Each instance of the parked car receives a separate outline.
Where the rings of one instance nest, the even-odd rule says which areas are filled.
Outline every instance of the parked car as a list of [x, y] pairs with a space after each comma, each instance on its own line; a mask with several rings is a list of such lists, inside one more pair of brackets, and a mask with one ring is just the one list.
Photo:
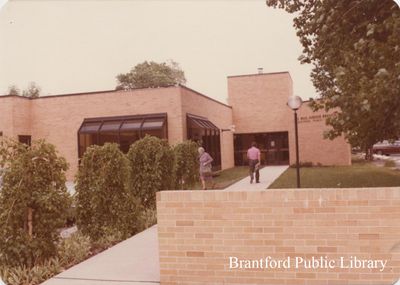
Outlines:
[[398, 140], [390, 144], [388, 141], [383, 141], [378, 143], [373, 146], [373, 151], [375, 154], [384, 155], [396, 154], [400, 154], [400, 140]]

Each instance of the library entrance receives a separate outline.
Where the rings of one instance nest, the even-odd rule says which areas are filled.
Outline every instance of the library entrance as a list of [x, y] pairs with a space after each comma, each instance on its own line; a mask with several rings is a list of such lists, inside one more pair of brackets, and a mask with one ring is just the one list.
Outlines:
[[270, 133], [262, 133], [240, 134], [234, 134], [234, 157], [236, 166], [248, 165], [247, 155], [247, 151], [251, 146], [252, 142], [256, 142], [258, 147], [261, 152], [261, 165], [289, 165], [289, 153], [288, 136], [288, 132], [272, 132]]

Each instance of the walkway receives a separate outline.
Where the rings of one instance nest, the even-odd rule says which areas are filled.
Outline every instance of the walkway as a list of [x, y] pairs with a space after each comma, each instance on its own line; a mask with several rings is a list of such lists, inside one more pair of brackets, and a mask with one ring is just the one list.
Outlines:
[[138, 285], [152, 285], [159, 284], [160, 279], [158, 246], [157, 233], [157, 226], [154, 226], [126, 240], [99, 254], [94, 256], [79, 264], [63, 272], [42, 284], [43, 285]]
[[224, 190], [231, 191], [258, 191], [267, 189], [271, 184], [289, 167], [286, 165], [284, 166], [268, 166], [260, 169], [260, 183], [256, 183], [250, 184], [250, 179], [251, 178], [247, 177], [228, 187]]
[[[43, 285], [128, 285], [152, 285], [160, 283], [159, 262], [157, 231], [156, 225], [148, 229], [81, 263], [63, 272], [42, 284]], [[250, 184], [249, 177], [245, 178], [225, 189], [229, 191], [238, 191], [242, 190], [247, 191], [265, 190], [268, 186], [288, 168], [288, 166], [268, 166], [260, 170], [260, 183], [256, 183]]]

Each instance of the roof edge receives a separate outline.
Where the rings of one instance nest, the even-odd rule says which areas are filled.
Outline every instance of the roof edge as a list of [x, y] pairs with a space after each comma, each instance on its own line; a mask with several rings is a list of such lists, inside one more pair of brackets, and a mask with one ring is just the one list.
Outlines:
[[291, 78], [290, 72], [288, 71], [280, 71], [282, 72], [277, 72], [263, 73], [249, 74], [239, 75], [235, 75], [227, 76], [227, 78], [244, 77], [255, 76], [272, 75], [283, 74], [287, 73]]
[[195, 93], [195, 94], [205, 98], [219, 104], [229, 108], [232, 109], [232, 106], [229, 105], [221, 102], [208, 96], [201, 93], [184, 85], [180, 84], [179, 83], [179, 87], [180, 87], [187, 90], [192, 92]]

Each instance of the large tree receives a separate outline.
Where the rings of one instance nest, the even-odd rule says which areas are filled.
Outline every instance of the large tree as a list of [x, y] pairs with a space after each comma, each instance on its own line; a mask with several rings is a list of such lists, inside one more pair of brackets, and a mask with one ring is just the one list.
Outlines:
[[391, 0], [266, 0], [268, 6], [283, 8], [288, 12], [294, 14], [294, 25], [303, 48], [303, 54], [298, 58], [303, 63], [310, 63], [314, 65], [311, 75], [314, 84], [319, 94], [319, 100], [312, 101], [312, 107], [316, 110], [320, 109], [333, 110], [333, 116], [328, 118], [327, 123], [333, 128], [325, 135], [331, 139], [343, 134], [353, 146], [359, 146], [370, 152], [372, 145], [381, 140], [388, 139], [397, 139], [400, 135], [400, 8]]
[[16, 96], [20, 96], [20, 91], [16, 85], [11, 85], [10, 87], [9, 85], [8, 92], [7, 94], [10, 95]]
[[22, 92], [22, 96], [26, 97], [35, 98], [39, 97], [40, 95], [41, 89], [35, 82], [31, 82], [28, 87], [27, 89]]
[[8, 95], [12, 95], [21, 96], [21, 95], [25, 97], [35, 98], [39, 97], [41, 92], [41, 88], [34, 82], [31, 82], [26, 89], [22, 91], [22, 95], [19, 89], [16, 85], [13, 85], [9, 86], [8, 91]]
[[176, 62], [172, 61], [165, 62], [161, 63], [157, 63], [152, 61], [145, 61], [145, 62], [138, 64], [127, 73], [123, 74], [119, 74], [117, 77], [118, 84], [116, 87], [117, 90], [128, 90], [138, 88], [148, 88], [165, 87], [174, 85], [179, 84], [184, 84], [186, 81], [184, 73]]

